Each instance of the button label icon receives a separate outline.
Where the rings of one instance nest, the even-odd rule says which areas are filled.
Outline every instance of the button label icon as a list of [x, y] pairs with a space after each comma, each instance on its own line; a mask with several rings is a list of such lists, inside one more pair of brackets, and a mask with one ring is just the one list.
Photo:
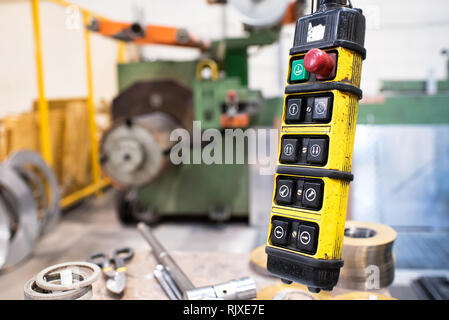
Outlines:
[[277, 226], [274, 231], [274, 234], [277, 239], [281, 239], [284, 235], [285, 231], [284, 230], [281, 226]]
[[289, 108], [289, 114], [293, 116], [294, 116], [299, 112], [299, 108], [297, 104], [295, 103], [293, 104], [291, 104]]
[[305, 231], [303, 231], [302, 233], [301, 231], [300, 237], [300, 241], [303, 245], [307, 245], [309, 244], [311, 240], [311, 236], [309, 232]]
[[315, 110], [317, 114], [321, 115], [325, 112], [327, 108], [325, 103], [321, 102], [318, 102], [315, 106]]
[[305, 196], [307, 200], [311, 202], [315, 200], [317, 194], [316, 193], [315, 189], [311, 188], [310, 188], [306, 190]]
[[299, 77], [303, 74], [304, 70], [304, 68], [302, 64], [296, 64], [293, 71], [295, 76]]
[[287, 144], [288, 145], [285, 145], [284, 149], [284, 153], [287, 157], [288, 156], [292, 155], [294, 148], [292, 144]]
[[282, 185], [279, 190], [279, 194], [282, 198], [286, 198], [289, 194], [290, 193], [290, 189], [287, 186], [283, 185]]
[[291, 70], [290, 80], [293, 81], [303, 81], [308, 79], [309, 74], [307, 70], [305, 69], [304, 64], [304, 60], [302, 59], [298, 59], [300, 60], [296, 60], [292, 61]]
[[321, 148], [318, 144], [314, 144], [314, 146], [313, 144], [310, 150], [311, 155], [315, 157], [318, 157], [321, 153]]

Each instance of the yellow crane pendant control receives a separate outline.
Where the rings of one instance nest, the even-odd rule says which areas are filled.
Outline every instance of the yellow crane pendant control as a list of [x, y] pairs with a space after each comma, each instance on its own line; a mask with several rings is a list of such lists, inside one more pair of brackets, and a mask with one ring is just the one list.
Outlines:
[[352, 157], [358, 102], [362, 95], [360, 87], [362, 61], [367, 54], [364, 47], [365, 29], [365, 18], [360, 9], [355, 9], [345, 0], [320, 0], [318, 10], [310, 15], [299, 18], [296, 25], [294, 44], [290, 54], [279, 148], [279, 153], [266, 252], [268, 256], [267, 270], [287, 283], [296, 282], [306, 285], [310, 291], [331, 290], [336, 285], [343, 262], [341, 258], [349, 184], [353, 177], [351, 173]]

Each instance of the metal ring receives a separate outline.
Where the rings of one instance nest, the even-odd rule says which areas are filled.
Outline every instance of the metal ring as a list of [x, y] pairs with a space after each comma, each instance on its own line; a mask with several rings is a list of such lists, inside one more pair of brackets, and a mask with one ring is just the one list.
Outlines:
[[7, 166], [0, 164], [0, 188], [4, 188], [11, 196], [15, 200], [13, 205], [18, 215], [18, 219], [19, 223], [18, 228], [10, 242], [8, 255], [4, 264], [0, 265], [0, 269], [5, 267], [14, 265], [20, 262], [30, 254], [39, 235], [39, 225], [37, 213], [37, 208], [35, 200], [32, 195], [31, 191], [14, 170]]
[[5, 207], [1, 198], [0, 199], [0, 268], [2, 267], [5, 262], [8, 254], [9, 248], [9, 244], [11, 233], [9, 222], [9, 218]]
[[[91, 286], [87, 286], [77, 290], [60, 291], [52, 292], [41, 288], [37, 285], [35, 276], [25, 284], [24, 289], [24, 296], [25, 300], [76, 300], [81, 299], [85, 296], [90, 292], [92, 288]], [[60, 280], [60, 273], [55, 273], [47, 275], [47, 281], [54, 283], [56, 281]], [[77, 276], [79, 281], [81, 281], [87, 277], [84, 272], [79, 272], [73, 275]]]
[[60, 197], [59, 186], [54, 173], [41, 156], [36, 152], [27, 150], [23, 150], [14, 153], [8, 157], [6, 164], [18, 170], [23, 169], [28, 170], [27, 166], [30, 165], [36, 168], [45, 176], [50, 188], [50, 194], [48, 206], [44, 211], [45, 213], [42, 223], [40, 234], [46, 233], [56, 225], [60, 215], [60, 205], [59, 207]]
[[[77, 289], [85, 287], [90, 285], [98, 279], [101, 273], [101, 269], [96, 265], [92, 263], [86, 262], [69, 262], [67, 263], [63, 263], [48, 267], [40, 272], [36, 277], [36, 282], [39, 287], [46, 290], [56, 291], [60, 291]], [[92, 272], [87, 278], [79, 282], [68, 285], [56, 284], [49, 283], [46, 278], [49, 274], [53, 274], [58, 271], [62, 269], [66, 269], [69, 268], [86, 268], [91, 270]]]

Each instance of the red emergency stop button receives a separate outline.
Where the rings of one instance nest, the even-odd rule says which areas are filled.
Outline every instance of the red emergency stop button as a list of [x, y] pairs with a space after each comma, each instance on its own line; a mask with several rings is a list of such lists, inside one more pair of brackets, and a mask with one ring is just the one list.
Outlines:
[[324, 51], [317, 48], [313, 48], [307, 52], [304, 58], [304, 65], [305, 69], [311, 73], [316, 74], [317, 80], [324, 80], [332, 78], [335, 76], [336, 66], [336, 53], [328, 53]]

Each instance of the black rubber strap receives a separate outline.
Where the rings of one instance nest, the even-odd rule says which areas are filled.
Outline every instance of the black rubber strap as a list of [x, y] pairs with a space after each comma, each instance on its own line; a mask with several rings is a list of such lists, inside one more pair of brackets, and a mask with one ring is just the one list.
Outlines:
[[359, 99], [362, 99], [363, 95], [362, 90], [352, 85], [340, 82], [322, 82], [318, 83], [294, 84], [286, 85], [285, 92], [286, 94], [299, 93], [309, 92], [316, 91], [324, 91], [337, 90], [352, 93], [358, 96]]
[[352, 173], [335, 170], [328, 169], [314, 168], [301, 167], [293, 166], [284, 166], [280, 165], [277, 169], [277, 174], [289, 174], [305, 176], [320, 177], [324, 177], [341, 180], [349, 181], [353, 181], [354, 177]]
[[356, 43], [346, 40], [337, 40], [335, 41], [331, 41], [320, 43], [317, 47], [317, 43], [312, 43], [307, 45], [297, 46], [290, 49], [290, 55], [300, 54], [301, 53], [305, 53], [309, 50], [313, 48], [326, 49], [337, 47], [342, 47], [349, 50], [357, 52], [361, 55], [364, 61], [366, 57], [366, 49]]

